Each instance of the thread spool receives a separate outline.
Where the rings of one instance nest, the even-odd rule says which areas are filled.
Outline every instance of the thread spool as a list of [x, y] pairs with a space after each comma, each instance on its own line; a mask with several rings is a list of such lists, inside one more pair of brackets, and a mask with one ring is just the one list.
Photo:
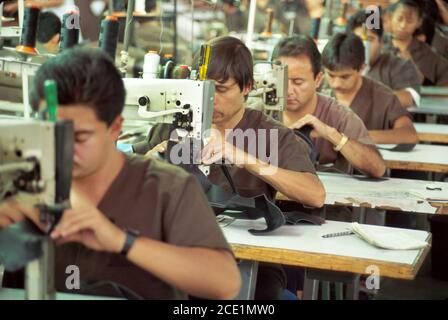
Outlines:
[[348, 7], [348, 3], [344, 3], [342, 7], [341, 16], [336, 19], [336, 24], [340, 26], [344, 26], [347, 25], [347, 17]]
[[156, 51], [150, 51], [145, 55], [144, 59], [143, 74], [143, 79], [153, 79], [157, 78], [157, 75], [159, 67], [160, 61], [160, 57], [157, 53]]
[[268, 17], [266, 23], [264, 31], [262, 33], [263, 36], [272, 36], [272, 28], [274, 16], [274, 10], [270, 8], [269, 8], [265, 10]]
[[190, 76], [190, 70], [188, 66], [186, 65], [179, 65], [181, 66], [176, 66], [173, 71], [173, 79], [188, 79]]
[[144, 13], [146, 12], [146, 0], [135, 0], [135, 8], [134, 10], [135, 12]]
[[[160, 78], [167, 79], [169, 79], [173, 77], [173, 71], [176, 66], [174, 61], [172, 60], [167, 60], [163, 65], [163, 66], [161, 69]], [[161, 59], [161, 61], [165, 60], [166, 59]]]
[[311, 31], [310, 36], [313, 38], [311, 39], [317, 40], [319, 35], [320, 26], [321, 20], [321, 18], [314, 18], [316, 19], [312, 19], [311, 24]]
[[57, 94], [57, 85], [55, 81], [51, 79], [47, 79], [44, 83], [44, 90], [47, 107], [48, 120], [56, 123], [57, 117], [58, 96]]
[[170, 53], [165, 53], [163, 56], [162, 60], [161, 58], [161, 62], [164, 66], [168, 61], [172, 61], [175, 62], [173, 55]]
[[28, 6], [25, 10], [24, 15], [22, 32], [19, 46], [16, 47], [16, 51], [25, 54], [35, 55], [38, 53], [35, 47], [36, 45], [37, 30], [39, 14], [40, 13], [40, 9], [34, 6]]
[[205, 45], [201, 45], [200, 55], [199, 72], [199, 79], [203, 81], [207, 79], [207, 73], [210, 60], [211, 48], [212, 47], [208, 44], [203, 44]]
[[[365, 25], [363, 25], [363, 31], [361, 37], [361, 39], [363, 43], [365, 56], [364, 62], [366, 66], [369, 66], [370, 64], [370, 42], [368, 39], [367, 33], [367, 29]], [[365, 72], [368, 72], [368, 68], [365, 69]]]
[[71, 11], [63, 15], [61, 31], [61, 35], [60, 50], [61, 52], [74, 46], [78, 44], [79, 40], [79, 21], [80, 17], [79, 12], [75, 11]]
[[365, 60], [364, 62], [366, 66], [369, 66], [370, 64], [370, 41], [366, 40], [363, 40], [363, 42], [365, 53]]
[[107, 16], [101, 23], [101, 29], [99, 39], [99, 47], [103, 50], [115, 61], [116, 50], [117, 46], [119, 29], [119, 23], [117, 17], [113, 16]]

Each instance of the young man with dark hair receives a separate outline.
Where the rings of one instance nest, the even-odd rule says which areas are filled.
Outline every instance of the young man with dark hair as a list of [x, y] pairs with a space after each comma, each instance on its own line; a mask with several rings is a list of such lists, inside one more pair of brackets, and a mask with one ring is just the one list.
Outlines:
[[416, 31], [422, 26], [423, 20], [423, 16], [421, 4], [415, 0], [400, 0], [393, 5], [389, 11], [390, 19], [390, 29], [391, 37], [388, 41], [386, 49], [403, 58], [412, 61], [417, 67], [419, 71], [425, 78], [425, 84], [444, 86], [448, 86], [448, 60], [444, 58], [440, 55], [433, 51], [429, 45], [423, 42], [418, 40], [415, 36]]
[[[235, 186], [244, 195], [253, 196], [263, 192], [272, 198], [277, 190], [292, 199], [309, 206], [319, 207], [323, 205], [325, 195], [321, 182], [315, 174], [313, 166], [308, 157], [308, 148], [305, 142], [280, 123], [256, 110], [245, 108], [245, 101], [254, 84], [252, 55], [243, 42], [236, 38], [228, 36], [224, 36], [208, 41], [211, 47], [210, 60], [207, 72], [207, 78], [215, 81], [215, 103], [212, 121], [214, 129], [221, 134], [226, 143], [213, 142], [204, 147], [202, 161], [206, 164], [211, 164], [222, 159], [232, 162], [236, 160], [246, 159], [243, 164], [237, 162], [230, 172], [235, 178]], [[253, 158], [254, 154], [248, 154], [248, 150], [241, 150], [235, 146], [236, 139], [230, 134], [239, 129], [243, 131], [264, 129], [278, 132], [278, 167]], [[140, 145], [134, 145], [134, 151], [138, 153], [145, 153], [164, 140], [169, 139], [169, 132], [159, 133], [155, 128], [154, 133], [150, 133], [149, 140]], [[217, 177], [212, 170], [210, 177], [213, 182], [227, 184], [225, 177], [220, 174], [222, 170], [216, 170]], [[271, 169], [276, 172], [271, 175], [264, 175], [260, 173]], [[253, 186], [248, 189], [247, 185]], [[258, 136], [257, 141], [251, 142], [257, 144]]]
[[380, 83], [362, 76], [365, 65], [365, 49], [361, 39], [353, 34], [338, 33], [332, 38], [325, 47], [322, 54], [322, 60], [328, 82], [336, 98], [341, 104], [350, 108], [361, 118], [369, 131], [371, 137], [375, 143], [396, 144], [418, 144], [418, 138], [410, 115], [401, 105], [398, 99], [390, 89]]
[[[245, 108], [244, 102], [253, 85], [253, 63], [251, 54], [247, 47], [238, 39], [231, 37], [221, 37], [210, 41], [211, 49], [211, 56], [207, 77], [214, 80], [216, 89], [213, 119], [214, 128], [220, 132], [222, 137], [226, 137], [226, 131], [239, 129], [243, 131], [253, 129], [257, 130], [262, 129], [278, 131], [278, 164], [274, 174], [262, 176], [261, 172], [273, 166], [257, 159], [255, 164], [244, 164], [243, 168], [234, 170], [233, 174], [236, 178], [236, 186], [247, 190], [248, 180], [254, 180], [250, 185], [259, 185], [259, 191], [265, 189], [266, 191], [274, 189], [303, 204], [315, 207], [322, 207], [324, 200], [325, 194], [322, 184], [315, 174], [314, 169], [307, 156], [307, 148], [302, 140], [298, 138], [289, 130], [271, 118], [266, 116], [260, 111]], [[250, 158], [255, 155], [249, 155], [247, 150], [241, 150], [227, 144], [223, 151], [220, 144], [208, 144], [203, 151], [205, 163], [213, 163], [221, 157], [227, 158], [235, 151], [237, 159]], [[249, 193], [254, 194], [255, 189]], [[210, 158], [210, 153], [215, 154]], [[269, 196], [275, 192], [269, 192]]]
[[[123, 82], [112, 61], [101, 50], [76, 48], [67, 51], [47, 61], [37, 72], [32, 93], [32, 104], [35, 110], [44, 106], [44, 82], [50, 78], [57, 83], [59, 104], [58, 118], [74, 121], [75, 139], [73, 178], [70, 197], [71, 208], [65, 211], [61, 220], [50, 236], [62, 245], [56, 249], [56, 286], [58, 291], [65, 291], [66, 266], [70, 265], [79, 266], [82, 285], [99, 288], [88, 293], [108, 295], [118, 294], [109, 287], [98, 285], [102, 283], [125, 287], [144, 299], [185, 299], [188, 294], [201, 298], [230, 299], [235, 297], [240, 287], [240, 275], [229, 246], [216, 222], [215, 217], [196, 179], [181, 169], [157, 160], [136, 156], [127, 156], [117, 150], [115, 144], [121, 129], [125, 94]], [[27, 217], [38, 222], [37, 213], [33, 208], [11, 202], [0, 205], [0, 226], [4, 227]], [[138, 236], [128, 230], [135, 230], [139, 232]]]
[[[304, 36], [293, 36], [281, 40], [274, 50], [273, 58], [288, 66], [288, 75], [289, 81], [287, 106], [283, 114], [284, 124], [293, 129], [299, 129], [306, 125], [311, 125], [313, 129], [312, 137], [319, 155], [319, 164], [335, 164], [339, 170], [346, 170], [348, 162], [355, 168], [370, 176], [381, 177], [385, 171], [385, 165], [366, 129], [361, 119], [349, 109], [338, 104], [334, 99], [317, 93], [323, 78], [323, 74], [321, 70], [321, 56], [315, 43], [311, 38]], [[345, 138], [349, 138], [343, 147], [337, 148]]]
[[38, 21], [37, 38], [37, 48], [40, 54], [44, 53], [57, 54], [59, 50], [59, 46], [61, 27], [61, 22], [58, 16], [51, 12], [40, 12]]
[[[232, 37], [220, 37], [210, 41], [211, 50], [207, 78], [215, 81], [215, 103], [212, 121], [214, 128], [221, 138], [214, 139], [202, 149], [202, 162], [206, 164], [221, 163], [222, 159], [231, 164], [229, 171], [238, 193], [246, 197], [252, 197], [264, 194], [272, 200], [276, 192], [281, 192], [291, 199], [308, 206], [322, 207], [325, 199], [325, 191], [309, 158], [309, 150], [307, 144], [290, 130], [278, 122], [257, 110], [245, 108], [245, 99], [251, 90], [254, 82], [252, 56], [248, 48], [239, 39]], [[280, 265], [260, 264], [255, 295], [255, 299], [280, 299], [287, 282]], [[227, 189], [231, 188], [221, 169], [212, 165], [209, 177], [209, 181]], [[150, 134], [148, 147], [153, 148], [163, 140], [169, 138], [169, 134]], [[277, 155], [278, 163], [268, 163], [260, 158], [260, 153], [264, 155]], [[273, 141], [265, 141], [264, 147], [261, 139], [273, 135], [278, 137]], [[238, 145], [237, 141], [243, 136], [245, 145]], [[246, 139], [245, 134], [254, 132], [253, 138]]]
[[370, 28], [366, 26], [366, 21], [369, 16], [364, 10], [360, 10], [349, 19], [347, 26], [347, 32], [353, 32], [361, 38], [366, 37], [369, 44], [369, 64], [366, 68], [365, 76], [382, 83], [394, 91], [402, 106], [406, 108], [410, 107], [414, 105], [419, 105], [420, 99], [420, 91], [421, 81], [418, 71], [412, 62], [393, 55], [392, 53], [382, 52], [383, 42], [383, 36], [382, 19], [379, 20], [380, 23], [379, 28]]

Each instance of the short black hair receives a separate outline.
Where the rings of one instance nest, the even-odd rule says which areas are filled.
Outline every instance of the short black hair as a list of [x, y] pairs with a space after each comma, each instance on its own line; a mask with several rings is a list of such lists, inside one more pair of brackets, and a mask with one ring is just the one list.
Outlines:
[[60, 34], [61, 30], [61, 21], [57, 15], [51, 12], [41, 12], [38, 19], [37, 36], [37, 40], [41, 43], [46, 43], [50, 41], [56, 34]]
[[337, 70], [347, 68], [351, 68], [359, 71], [364, 63], [365, 61], [365, 49], [362, 41], [359, 37], [352, 33], [338, 33], [331, 38], [325, 47], [322, 54], [322, 62], [324, 67], [330, 70]]
[[[227, 36], [223, 36], [212, 39], [208, 43], [211, 47], [209, 65], [207, 71], [207, 78], [215, 80], [223, 83], [227, 81], [230, 77], [234, 78], [241, 91], [246, 87], [252, 88], [254, 83], [253, 72], [253, 61], [251, 52], [243, 42], [235, 37]], [[199, 57], [199, 53], [196, 53], [195, 58], [195, 64], [198, 65]]]
[[392, 5], [391, 10], [393, 13], [398, 7], [403, 6], [408, 7], [413, 9], [417, 12], [419, 17], [421, 17], [423, 16], [424, 8], [424, 1], [427, 1], [425, 0], [421, 1], [417, 0], [399, 0], [394, 4]]
[[76, 47], [65, 51], [58, 55], [47, 60], [37, 71], [30, 94], [30, 101], [34, 110], [38, 110], [40, 102], [45, 99], [44, 88], [44, 81], [50, 79], [55, 80], [57, 87], [59, 107], [76, 104], [81, 104], [93, 109], [98, 119], [104, 122], [109, 126], [123, 111], [125, 100], [125, 90], [123, 82], [118, 71], [115, 66], [113, 61], [101, 50], [97, 48]]
[[281, 39], [274, 49], [272, 56], [274, 60], [280, 57], [296, 57], [302, 55], [307, 56], [310, 60], [312, 66], [314, 77], [318, 75], [322, 68], [321, 55], [314, 41], [311, 37], [303, 35], [294, 35]]
[[[350, 17], [346, 27], [346, 31], [347, 33], [352, 32], [357, 28], [361, 27], [365, 24], [367, 19], [370, 15], [364, 10], [358, 10], [354, 15]], [[384, 33], [382, 20], [380, 16], [379, 27], [380, 28], [377, 28], [367, 29], [374, 33], [381, 39]]]

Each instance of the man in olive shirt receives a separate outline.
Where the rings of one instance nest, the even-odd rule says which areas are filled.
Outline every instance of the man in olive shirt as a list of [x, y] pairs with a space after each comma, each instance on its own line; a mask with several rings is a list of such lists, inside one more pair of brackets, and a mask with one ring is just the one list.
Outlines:
[[418, 144], [418, 138], [410, 115], [401, 105], [398, 99], [390, 89], [375, 81], [362, 76], [364, 68], [365, 53], [362, 41], [358, 36], [352, 34], [338, 33], [331, 39], [323, 50], [322, 59], [328, 82], [336, 98], [341, 104], [350, 108], [361, 118], [369, 131], [371, 137], [375, 143], [394, 144]]
[[[317, 93], [323, 78], [323, 73], [321, 69], [321, 56], [314, 42], [311, 38], [303, 36], [293, 36], [281, 40], [274, 50], [274, 59], [279, 61], [288, 66], [288, 78], [289, 78], [287, 107], [283, 114], [284, 124], [291, 128], [298, 129], [305, 125], [311, 125], [314, 129], [311, 135], [314, 141], [319, 157], [319, 165], [334, 164], [337, 169], [347, 171], [347, 161], [354, 167], [370, 176], [379, 177], [385, 173], [385, 165], [374, 144], [370, 138], [368, 132], [361, 119], [349, 109], [338, 104], [334, 99]], [[344, 135], [350, 139], [337, 152], [335, 148], [342, 142]]]
[[383, 35], [382, 20], [380, 19], [379, 27], [370, 28], [366, 27], [366, 21], [369, 16], [364, 10], [360, 10], [354, 15], [350, 17], [347, 27], [347, 32], [353, 32], [361, 38], [365, 37], [369, 44], [369, 65], [366, 66], [365, 75], [372, 79], [382, 83], [394, 91], [402, 106], [406, 108], [420, 104], [420, 94], [421, 80], [418, 72], [415, 66], [411, 61], [403, 59], [389, 52], [381, 52], [383, 47]]
[[[77, 48], [65, 52], [47, 61], [37, 72], [31, 97], [33, 108], [44, 107], [44, 82], [48, 79], [55, 80], [58, 90], [58, 118], [74, 121], [75, 137], [73, 177], [70, 196], [71, 208], [65, 211], [61, 220], [50, 236], [62, 245], [56, 249], [56, 287], [58, 291], [66, 291], [66, 266], [77, 265], [80, 271], [81, 289], [83, 293], [106, 295], [119, 295], [121, 289], [146, 299], [186, 299], [188, 294], [201, 298], [230, 299], [235, 297], [240, 287], [240, 275], [229, 246], [216, 222], [215, 217], [196, 179], [179, 168], [158, 161], [136, 156], [128, 157], [117, 150], [115, 146], [123, 120], [121, 115], [124, 105], [125, 90], [120, 74], [110, 59], [98, 49], [87, 49]], [[0, 206], [0, 228], [27, 217], [40, 226], [37, 210], [8, 200]], [[130, 230], [138, 230], [139, 236], [134, 235]], [[109, 81], [98, 81], [105, 78]]]
[[[280, 123], [258, 111], [245, 108], [245, 101], [253, 85], [253, 66], [252, 55], [244, 43], [233, 37], [225, 37], [213, 38], [209, 43], [211, 47], [210, 62], [207, 73], [207, 78], [215, 80], [215, 103], [212, 121], [215, 135], [202, 151], [202, 164], [222, 164], [224, 159], [226, 164], [231, 164], [232, 177], [236, 177], [236, 185], [239, 190], [238, 176], [242, 173], [245, 177], [241, 183], [241, 189], [256, 189], [260, 191], [267, 191], [268, 196], [272, 195], [271, 188], [282, 193], [291, 199], [309, 206], [320, 207], [324, 204], [325, 193], [322, 185], [315, 172], [313, 165], [308, 157], [309, 151], [307, 144]], [[160, 130], [156, 128], [149, 135], [148, 141], [132, 146], [135, 152], [145, 154], [169, 137], [169, 128]], [[218, 172], [215, 176], [213, 167], [210, 176], [213, 182], [220, 181]], [[267, 161], [270, 154], [278, 159], [277, 164]], [[266, 137], [264, 151], [260, 146], [260, 141]], [[246, 137], [244, 145], [239, 146], [238, 142], [242, 137]], [[268, 139], [273, 134], [277, 135], [276, 139]]]
[[[243, 196], [251, 197], [263, 194], [272, 199], [275, 192], [281, 192], [291, 199], [308, 206], [323, 207], [325, 195], [323, 186], [316, 174], [309, 157], [309, 149], [306, 143], [295, 135], [291, 130], [259, 111], [245, 108], [245, 100], [253, 85], [253, 62], [251, 53], [244, 43], [234, 37], [220, 37], [210, 41], [211, 50], [207, 78], [215, 80], [215, 106], [212, 120], [216, 135], [202, 150], [201, 159], [204, 164], [224, 164], [230, 164], [229, 170], [237, 192]], [[281, 266], [263, 263], [259, 266], [255, 299], [280, 299], [286, 284], [285, 276]], [[145, 152], [151, 147], [161, 151], [159, 144], [170, 135], [167, 131], [155, 129], [150, 136], [146, 148], [134, 146], [135, 151]], [[210, 181], [225, 188], [231, 188], [221, 169], [212, 165], [209, 177]], [[266, 156], [272, 156], [275, 161], [269, 161]]]
[[423, 20], [421, 5], [415, 0], [399, 0], [397, 3], [393, 4], [389, 11], [390, 19], [390, 27], [391, 37], [387, 42], [385, 49], [405, 59], [412, 61], [417, 67], [419, 71], [424, 77], [427, 84], [439, 86], [448, 86], [448, 60], [433, 51], [429, 45], [417, 39], [414, 35], [418, 28], [422, 25]]

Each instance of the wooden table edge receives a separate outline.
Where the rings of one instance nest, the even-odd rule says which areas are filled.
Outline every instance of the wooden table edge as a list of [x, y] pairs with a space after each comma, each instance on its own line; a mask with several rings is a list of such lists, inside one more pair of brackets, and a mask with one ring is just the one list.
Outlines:
[[[414, 280], [414, 279], [429, 251], [429, 247], [420, 250], [420, 252], [412, 265], [375, 260], [361, 258], [341, 256], [329, 254], [324, 254], [283, 249], [253, 246], [230, 243], [236, 258], [240, 259], [281, 264], [306, 268], [321, 269], [333, 271], [348, 272], [359, 274], [369, 274], [366, 270], [367, 267], [374, 265], [380, 269], [380, 276], [398, 279]], [[323, 264], [321, 260], [332, 261]]]
[[440, 164], [433, 164], [417, 162], [402, 161], [392, 160], [385, 160], [386, 166], [390, 169], [408, 170], [421, 171], [425, 172], [427, 171], [441, 173], [448, 173], [448, 165]]

